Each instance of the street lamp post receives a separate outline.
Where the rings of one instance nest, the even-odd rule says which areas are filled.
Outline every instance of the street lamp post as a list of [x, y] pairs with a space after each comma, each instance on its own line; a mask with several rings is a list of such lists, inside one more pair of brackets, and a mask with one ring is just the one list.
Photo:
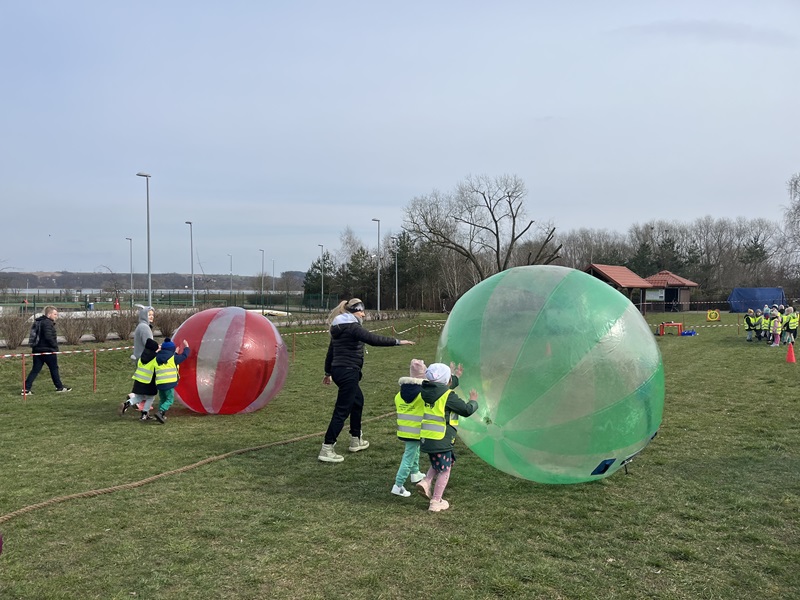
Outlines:
[[146, 195], [147, 203], [146, 207], [147, 229], [147, 265], [148, 287], [148, 306], [152, 307], [152, 288], [151, 265], [151, 254], [150, 231], [150, 212], [149, 189], [149, 180], [151, 175], [143, 172], [139, 172], [135, 175], [146, 178]]
[[275, 291], [275, 259], [272, 259], [272, 293], [274, 297]]
[[190, 244], [191, 284], [192, 293], [191, 297], [192, 301], [192, 307], [196, 306], [195, 305], [195, 280], [194, 276], [193, 243], [193, 225], [192, 221], [185, 221], [185, 224], [189, 225], [190, 233]]
[[324, 311], [324, 252], [324, 248], [323, 244], [317, 244], [320, 248], [320, 256], [321, 284], [321, 302], [320, 300], [321, 307]]
[[398, 281], [398, 260], [399, 238], [395, 237], [390, 238], [396, 243], [394, 248], [395, 252], [395, 311], [397, 312], [399, 309]]
[[262, 316], [264, 313], [264, 252], [266, 252], [262, 249], [258, 249], [261, 253], [261, 308]]
[[133, 238], [129, 237], [124, 238], [129, 241], [129, 246], [130, 268], [130, 307], [133, 308], [133, 301], [134, 291], [133, 276], [132, 243], [132, 239]]
[[381, 306], [381, 285], [380, 281], [381, 267], [381, 250], [380, 227], [380, 219], [374, 218], [371, 220], [377, 223], [378, 245], [377, 250], [377, 310], [380, 314]]
[[232, 259], [232, 254], [228, 254], [228, 255], [230, 259], [230, 296], [231, 306], [233, 301], [232, 290], [232, 280], [233, 276]]

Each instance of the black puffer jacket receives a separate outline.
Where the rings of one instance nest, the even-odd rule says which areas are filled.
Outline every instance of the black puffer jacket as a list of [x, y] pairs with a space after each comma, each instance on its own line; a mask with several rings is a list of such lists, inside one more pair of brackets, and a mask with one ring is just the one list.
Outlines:
[[38, 341], [31, 351], [35, 353], [54, 352], [58, 352], [59, 348], [57, 339], [56, 326], [55, 321], [43, 315], [36, 319], [40, 327], [40, 333]]
[[372, 333], [362, 327], [357, 318], [349, 312], [336, 317], [331, 325], [330, 332], [331, 338], [325, 362], [325, 374], [330, 375], [332, 367], [345, 367], [361, 369], [363, 365], [364, 343], [374, 346], [394, 346], [400, 344], [398, 339]]

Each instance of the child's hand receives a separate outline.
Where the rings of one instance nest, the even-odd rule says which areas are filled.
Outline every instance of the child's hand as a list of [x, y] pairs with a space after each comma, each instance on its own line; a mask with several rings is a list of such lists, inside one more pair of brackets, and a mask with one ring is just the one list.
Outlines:
[[184, 349], [189, 348], [189, 345], [187, 340], [185, 338], [182, 343]]
[[456, 366], [454, 362], [450, 362], [450, 367], [452, 374], [456, 376], [456, 377], [460, 377], [463, 373], [463, 365], [460, 363]]
[[472, 401], [477, 401], [478, 397], [477, 391], [475, 389], [471, 389], [469, 393], [469, 400]]

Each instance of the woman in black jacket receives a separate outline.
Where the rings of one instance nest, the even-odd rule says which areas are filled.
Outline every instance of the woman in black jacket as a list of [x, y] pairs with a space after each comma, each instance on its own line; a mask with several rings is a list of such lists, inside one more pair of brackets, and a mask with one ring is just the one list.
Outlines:
[[396, 339], [371, 333], [361, 325], [365, 312], [363, 302], [356, 297], [348, 301], [341, 302], [329, 315], [330, 331], [331, 338], [325, 362], [325, 375], [322, 382], [326, 386], [335, 383], [338, 388], [337, 398], [333, 413], [318, 459], [324, 462], [342, 462], [345, 458], [335, 452], [334, 446], [347, 418], [350, 417], [350, 429], [351, 439], [348, 451], [355, 452], [366, 449], [370, 443], [361, 437], [361, 421], [364, 399], [359, 383], [361, 378], [365, 343], [374, 346], [413, 345], [413, 341]]

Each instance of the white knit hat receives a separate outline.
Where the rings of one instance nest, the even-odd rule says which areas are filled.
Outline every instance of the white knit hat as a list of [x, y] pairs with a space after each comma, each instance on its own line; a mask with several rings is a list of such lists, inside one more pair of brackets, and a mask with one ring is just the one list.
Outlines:
[[437, 383], [448, 384], [451, 378], [451, 372], [450, 367], [442, 363], [434, 363], [428, 367], [426, 371], [426, 378], [429, 380]]

